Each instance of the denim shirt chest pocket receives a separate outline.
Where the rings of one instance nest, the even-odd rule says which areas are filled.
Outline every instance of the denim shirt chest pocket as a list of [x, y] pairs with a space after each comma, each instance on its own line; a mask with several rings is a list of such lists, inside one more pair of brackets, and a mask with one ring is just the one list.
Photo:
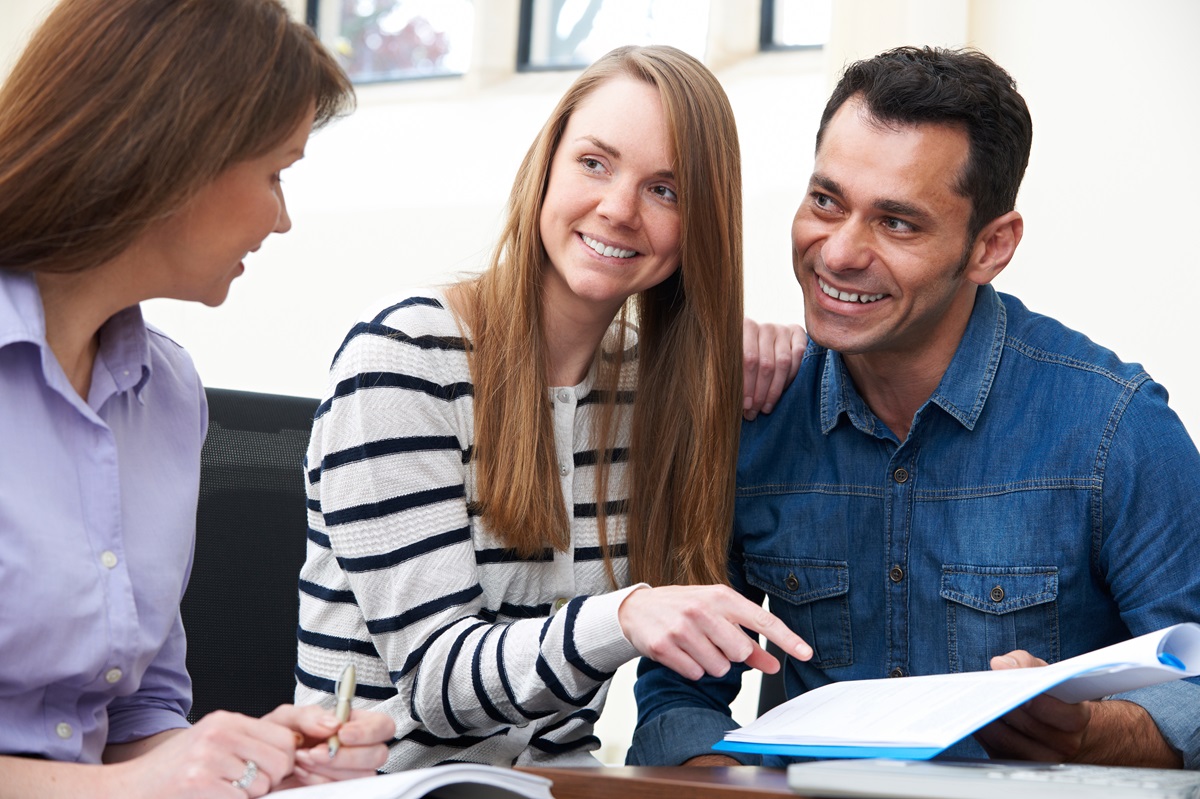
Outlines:
[[989, 670], [991, 658], [1022, 648], [1049, 663], [1060, 659], [1058, 612], [1058, 569], [1054, 566], [1008, 566], [943, 565], [940, 594], [947, 603], [948, 669], [952, 672]]
[[745, 578], [752, 585], [764, 591], [770, 598], [770, 610], [786, 623], [791, 630], [813, 646], [814, 652], [810, 665], [819, 668], [850, 666], [853, 662], [849, 602], [849, 568], [847, 562], [804, 558], [777, 558], [745, 553]]

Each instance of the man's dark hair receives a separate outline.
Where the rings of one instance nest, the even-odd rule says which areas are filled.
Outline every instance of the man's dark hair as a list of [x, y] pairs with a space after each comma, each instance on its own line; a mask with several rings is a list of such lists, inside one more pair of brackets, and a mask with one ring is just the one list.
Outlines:
[[827, 125], [839, 108], [850, 98], [860, 98], [869, 114], [884, 125], [948, 124], [962, 126], [969, 138], [969, 155], [963, 173], [959, 176], [957, 190], [973, 202], [968, 237], [972, 241], [990, 221], [1012, 209], [1028, 162], [1032, 137], [1032, 124], [1029, 111], [1011, 76], [987, 56], [975, 50], [902, 47], [853, 63], [846, 69], [825, 107], [816, 139], [818, 151]]

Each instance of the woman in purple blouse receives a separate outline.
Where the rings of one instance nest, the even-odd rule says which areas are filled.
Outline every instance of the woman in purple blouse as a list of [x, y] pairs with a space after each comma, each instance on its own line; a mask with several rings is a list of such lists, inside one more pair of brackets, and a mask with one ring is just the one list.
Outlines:
[[245, 797], [288, 786], [371, 774], [383, 762], [393, 723], [380, 713], [357, 713], [337, 733], [344, 745], [331, 760], [325, 742], [338, 726], [327, 710], [283, 706], [261, 719], [215, 712], [189, 728], [190, 687], [179, 607], [191, 564], [201, 447], [208, 423], [202, 387], [186, 353], [168, 337], [143, 323], [139, 302], [164, 297], [220, 305], [246, 254], [290, 227], [279, 173], [302, 156], [309, 133], [348, 109], [354, 99], [347, 79], [305, 26], [290, 21], [278, 0], [62, 0], [39, 29], [0, 91], [0, 545], [0, 796]]

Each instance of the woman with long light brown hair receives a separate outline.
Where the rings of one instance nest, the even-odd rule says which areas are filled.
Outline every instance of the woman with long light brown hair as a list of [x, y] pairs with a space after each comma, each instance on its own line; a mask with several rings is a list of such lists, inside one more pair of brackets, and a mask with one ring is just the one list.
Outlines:
[[302, 571], [297, 701], [331, 704], [334, 679], [347, 658], [358, 666], [360, 705], [388, 711], [398, 725], [389, 770], [460, 760], [494, 763], [594, 763], [592, 730], [614, 669], [641, 653], [692, 677], [724, 673], [732, 660], [771, 670], [778, 666], [741, 627], [764, 633], [793, 656], [808, 657], [809, 647], [774, 618], [724, 585], [743, 385], [740, 155], [732, 110], [715, 77], [695, 59], [671, 47], [618, 48], [585, 71], [564, 96], [526, 155], [513, 187], [507, 222], [489, 269], [477, 278], [393, 304], [355, 327], [334, 358], [328, 396], [318, 409], [307, 461], [310, 524], [308, 561]]
[[[218, 711], [188, 726], [191, 693], [179, 607], [191, 565], [207, 409], [201, 382], [183, 348], [142, 320], [140, 301], [161, 296], [218, 306], [243, 268], [242, 260], [269, 236], [290, 229], [279, 174], [301, 157], [310, 132], [349, 108], [354, 95], [345, 76], [307, 28], [291, 20], [278, 0], [62, 0], [41, 25], [0, 90], [0, 443], [0, 797], [257, 797], [277, 788], [369, 775], [383, 762], [393, 725], [384, 714], [361, 712], [340, 728], [333, 713], [285, 705], [259, 719]], [[336, 730], [343, 745], [331, 760], [327, 740]]]

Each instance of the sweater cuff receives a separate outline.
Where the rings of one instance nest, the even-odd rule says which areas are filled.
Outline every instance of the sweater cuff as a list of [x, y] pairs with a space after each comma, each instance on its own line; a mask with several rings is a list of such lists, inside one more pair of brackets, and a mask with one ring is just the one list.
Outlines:
[[603, 671], [614, 672], [623, 664], [637, 657], [639, 653], [624, 635], [618, 620], [618, 609], [630, 592], [648, 585], [644, 582], [616, 591], [587, 598], [582, 604], [576, 622], [574, 638], [577, 647], [589, 663]]

